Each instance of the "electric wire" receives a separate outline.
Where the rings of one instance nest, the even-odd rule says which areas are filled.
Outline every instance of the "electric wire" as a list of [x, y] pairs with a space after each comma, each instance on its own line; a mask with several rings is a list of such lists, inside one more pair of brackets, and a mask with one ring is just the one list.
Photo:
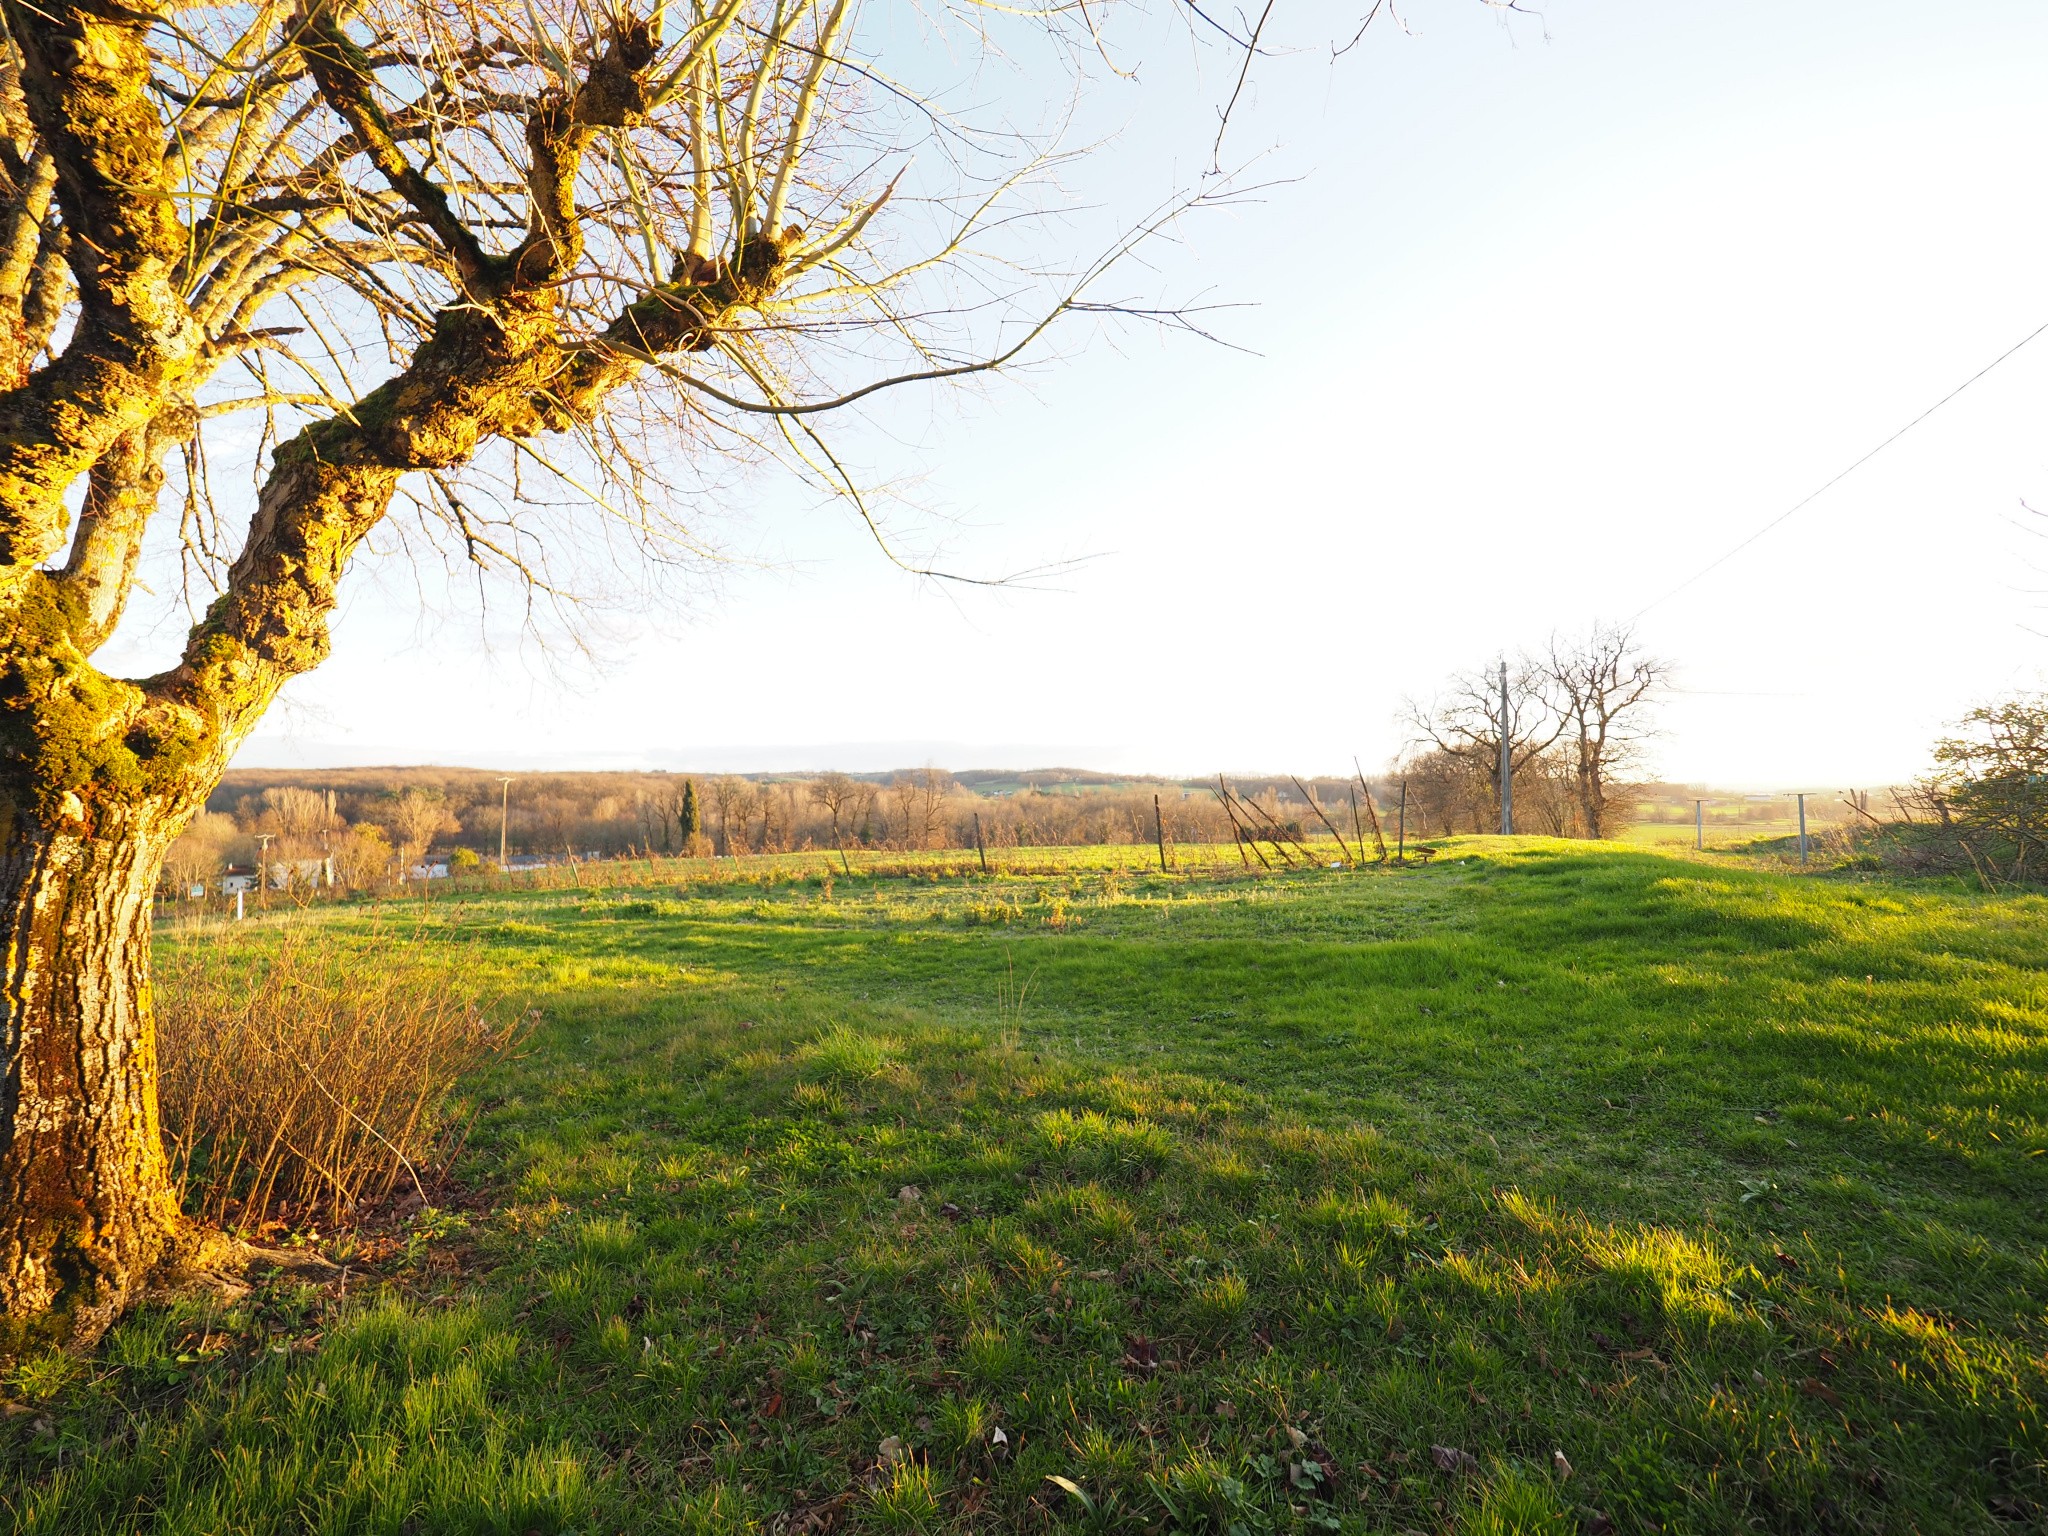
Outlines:
[[1652, 602], [1637, 610], [1631, 622], [1682, 593], [1769, 534], [1893, 444], [2048, 331], [2046, 321], [1808, 495]]

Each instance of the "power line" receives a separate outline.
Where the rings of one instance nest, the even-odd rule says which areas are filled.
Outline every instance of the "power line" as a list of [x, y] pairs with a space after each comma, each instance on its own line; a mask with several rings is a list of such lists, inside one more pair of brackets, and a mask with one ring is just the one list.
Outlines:
[[1981, 380], [2048, 330], [2048, 322], [2035, 329], [1808, 495], [1679, 584], [1648, 604], [1633, 616], [1637, 619], [1695, 584], [1774, 530]]

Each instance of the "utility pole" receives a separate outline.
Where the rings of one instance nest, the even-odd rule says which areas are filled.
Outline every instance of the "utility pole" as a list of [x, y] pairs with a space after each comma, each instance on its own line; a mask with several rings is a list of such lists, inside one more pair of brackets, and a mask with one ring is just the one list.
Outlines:
[[1503, 657], [1499, 666], [1500, 706], [1500, 726], [1501, 730], [1499, 772], [1501, 818], [1500, 830], [1503, 835], [1511, 835], [1514, 830], [1512, 799], [1512, 721], [1510, 713], [1507, 670]]
[[511, 776], [502, 776], [498, 779], [501, 784], [501, 825], [499, 866], [502, 875], [506, 870], [507, 858], [507, 829], [509, 798], [509, 785], [512, 780]]
[[259, 849], [257, 873], [259, 901], [267, 907], [267, 846], [276, 834], [257, 834]]

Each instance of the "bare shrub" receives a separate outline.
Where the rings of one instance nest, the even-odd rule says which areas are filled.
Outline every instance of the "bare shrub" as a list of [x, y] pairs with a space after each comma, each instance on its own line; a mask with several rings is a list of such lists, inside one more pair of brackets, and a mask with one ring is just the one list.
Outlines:
[[381, 1200], [402, 1183], [419, 1184], [453, 1154], [450, 1096], [463, 1077], [508, 1052], [525, 1031], [524, 1019], [495, 1016], [448, 960], [393, 962], [394, 943], [375, 944], [365, 953], [320, 947], [307, 927], [286, 927], [274, 951], [258, 953], [234, 935], [194, 936], [159, 959], [157, 974], [162, 1109], [167, 1145], [189, 1209], [211, 1221], [251, 1231], [276, 1215], [342, 1224], [364, 1203]]

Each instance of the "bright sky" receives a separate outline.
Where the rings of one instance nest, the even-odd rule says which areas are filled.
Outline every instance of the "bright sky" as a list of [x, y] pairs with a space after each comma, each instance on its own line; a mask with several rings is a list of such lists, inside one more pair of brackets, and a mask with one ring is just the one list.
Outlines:
[[[1072, 765], [1181, 773], [1378, 766], [1399, 748], [1401, 697], [1551, 632], [1637, 613], [1646, 643], [1681, 667], [1654, 765], [1670, 778], [1780, 789], [1876, 785], [1915, 773], [1941, 726], [1981, 697], [2045, 681], [2048, 541], [2023, 532], [2025, 501], [2048, 508], [2048, 335], [2026, 349], [1779, 529], [1676, 597], [1659, 599], [2047, 321], [2047, 7], [2034, 0], [1721, 0], [1550, 0], [1541, 22], [1503, 23], [1473, 0], [1412, 0], [1409, 35], [1381, 28], [1334, 70], [1325, 47], [1265, 67], [1231, 146], [1289, 181], [1252, 206], [1196, 220], [1131, 288], [1252, 303], [1215, 324], [1252, 353], [1140, 332], [1066, 340], [1056, 361], [860, 447], [879, 472], [919, 475], [918, 502], [947, 515], [950, 566], [988, 573], [1092, 554], [1056, 591], [988, 593], [915, 581], [891, 570], [845, 510], [769, 482], [728, 532], [771, 563], [732, 570], [689, 612], [647, 618], [604, 667], [543, 668], [515, 644], [483, 645], [474, 613], [423, 621], [406, 580], [352, 576], [333, 661], [295, 686], [242, 763], [402, 762], [747, 769]], [[1094, 103], [1123, 137], [1076, 180], [1081, 199], [1136, 211], [1208, 158], [1208, 109], [1149, 81]]]

